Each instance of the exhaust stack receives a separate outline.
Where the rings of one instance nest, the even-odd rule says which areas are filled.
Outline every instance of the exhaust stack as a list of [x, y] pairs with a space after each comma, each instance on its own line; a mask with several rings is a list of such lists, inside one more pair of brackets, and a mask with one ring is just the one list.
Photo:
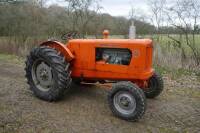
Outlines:
[[136, 27], [134, 25], [134, 21], [132, 21], [132, 23], [129, 29], [129, 39], [135, 39], [136, 37]]

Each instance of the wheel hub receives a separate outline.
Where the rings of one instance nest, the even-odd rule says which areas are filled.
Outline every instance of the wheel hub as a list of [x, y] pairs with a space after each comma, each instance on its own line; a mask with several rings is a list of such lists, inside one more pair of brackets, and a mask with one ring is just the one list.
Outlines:
[[41, 71], [40, 69], [40, 77], [43, 81], [47, 81], [49, 77], [48, 73], [46, 69], [42, 69]]
[[34, 82], [38, 88], [39, 89], [42, 91], [48, 91], [50, 88], [53, 80], [51, 67], [45, 62], [40, 60], [41, 61], [36, 61], [33, 66], [32, 71], [32, 75]]
[[136, 102], [134, 97], [129, 93], [124, 91], [121, 91], [117, 93], [114, 97], [114, 105], [117, 110], [121, 113], [128, 115], [134, 112], [136, 108]]
[[122, 97], [120, 100], [120, 102], [124, 107], [128, 107], [129, 106], [131, 101], [126, 97]]

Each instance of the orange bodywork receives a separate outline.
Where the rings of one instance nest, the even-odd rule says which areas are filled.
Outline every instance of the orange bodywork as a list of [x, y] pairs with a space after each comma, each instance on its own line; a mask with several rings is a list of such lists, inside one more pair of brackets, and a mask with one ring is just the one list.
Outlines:
[[[152, 41], [148, 39], [133, 39], [135, 40], [127, 39], [72, 39], [65, 45], [58, 42], [43, 43], [43, 45], [47, 45], [56, 49], [59, 51], [65, 56], [66, 60], [71, 62], [72, 78], [77, 78], [89, 80], [124, 80], [132, 81], [141, 87], [145, 87], [149, 78], [153, 75], [154, 71], [152, 67], [152, 60], [153, 48]], [[132, 57], [129, 65], [108, 64], [103, 61], [96, 61], [96, 48], [115, 48], [128, 49], [131, 51]]]

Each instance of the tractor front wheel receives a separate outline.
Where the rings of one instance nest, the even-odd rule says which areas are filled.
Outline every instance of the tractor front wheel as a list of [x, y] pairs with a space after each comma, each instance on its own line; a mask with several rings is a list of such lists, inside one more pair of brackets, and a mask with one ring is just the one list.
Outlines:
[[136, 121], [140, 119], [144, 114], [146, 109], [146, 98], [143, 91], [141, 89], [131, 82], [127, 82], [123, 81], [124, 82], [119, 82], [114, 84], [111, 91], [109, 92], [108, 99], [109, 106], [114, 115], [122, 119], [130, 121]]
[[163, 82], [163, 80], [161, 76], [158, 74], [156, 73], [155, 72], [149, 80], [148, 83], [148, 88], [146, 88], [144, 92], [147, 98], [154, 98], [158, 96], [163, 90], [163, 85], [164, 87]]
[[63, 95], [68, 90], [71, 83], [71, 72], [69, 68], [69, 63], [65, 61], [65, 58], [61, 55], [56, 50], [49, 47], [43, 46], [36, 48], [32, 50], [26, 61], [26, 66], [25, 68], [27, 81], [30, 87], [30, 88], [38, 98], [48, 101], [55, 101], [60, 99]]

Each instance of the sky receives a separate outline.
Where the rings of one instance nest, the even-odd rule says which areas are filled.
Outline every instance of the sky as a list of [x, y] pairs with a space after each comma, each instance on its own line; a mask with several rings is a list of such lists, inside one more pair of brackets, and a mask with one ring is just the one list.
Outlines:
[[[148, 12], [147, 0], [101, 0], [100, 3], [100, 4], [103, 8], [101, 10], [102, 13], [108, 13], [113, 16], [121, 16], [128, 17], [130, 13], [132, 7], [134, 7], [134, 8], [144, 12], [144, 13]], [[62, 0], [49, 0], [48, 4], [57, 4], [62, 6], [63, 5]]]
[[103, 7], [102, 12], [108, 13], [114, 16], [123, 16], [128, 17], [128, 16], [130, 12], [132, 7], [134, 7], [136, 9], [141, 10], [145, 12], [149, 11], [148, 10], [148, 7], [146, 3], [146, 0], [102, 0], [100, 3], [102, 7]]

